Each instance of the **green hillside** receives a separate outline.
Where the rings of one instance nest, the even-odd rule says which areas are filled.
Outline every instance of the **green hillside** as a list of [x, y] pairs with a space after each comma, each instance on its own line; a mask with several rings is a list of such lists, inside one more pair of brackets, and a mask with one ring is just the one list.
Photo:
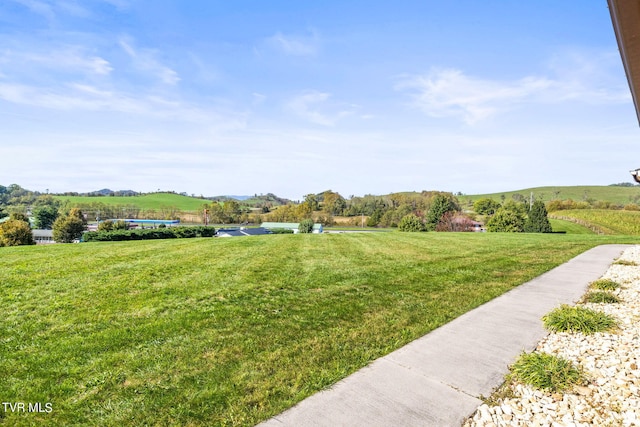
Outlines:
[[536, 187], [513, 191], [495, 193], [457, 196], [461, 203], [466, 204], [482, 198], [491, 198], [499, 202], [503, 197], [508, 200], [520, 196], [524, 199], [528, 200], [532, 192], [534, 200], [542, 200], [546, 202], [555, 199], [571, 199], [575, 201], [586, 201], [590, 200], [611, 202], [620, 205], [625, 205], [631, 203], [638, 203], [640, 200], [640, 186], [627, 187], [619, 186], [551, 186], [547, 187]]
[[152, 209], [173, 208], [183, 211], [191, 211], [198, 210], [205, 204], [210, 202], [208, 200], [181, 195], [173, 193], [153, 193], [144, 195], [123, 197], [111, 196], [94, 197], [84, 196], [53, 196], [57, 199], [63, 201], [67, 200], [72, 204], [76, 205], [97, 203], [101, 203], [109, 205], [133, 205], [144, 210]]

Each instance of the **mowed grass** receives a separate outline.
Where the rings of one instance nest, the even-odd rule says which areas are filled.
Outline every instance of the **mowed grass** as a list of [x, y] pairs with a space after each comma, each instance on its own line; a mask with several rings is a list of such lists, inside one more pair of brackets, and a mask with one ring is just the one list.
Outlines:
[[579, 209], [575, 210], [564, 210], [552, 212], [548, 216], [557, 219], [571, 221], [599, 232], [599, 233], [606, 234], [640, 235], [640, 211], [611, 210], [589, 209]]
[[13, 425], [190, 426], [253, 425], [278, 413], [380, 357], [485, 302], [596, 245], [611, 242], [633, 243], [635, 238], [625, 237], [481, 233], [393, 233], [258, 236], [244, 238], [122, 242], [7, 248], [0, 249], [0, 379], [0, 397], [3, 402], [52, 403], [52, 413], [14, 413], [0, 410], [0, 424]]
[[564, 232], [570, 234], [597, 234], [587, 227], [567, 220], [555, 219], [549, 218], [549, 221], [552, 227], [553, 232]]

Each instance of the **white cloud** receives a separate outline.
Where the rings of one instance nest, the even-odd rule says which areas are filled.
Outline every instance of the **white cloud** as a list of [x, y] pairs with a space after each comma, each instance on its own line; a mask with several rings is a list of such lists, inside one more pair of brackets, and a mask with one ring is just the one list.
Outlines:
[[47, 19], [47, 21], [52, 22], [55, 18], [55, 14], [51, 5], [43, 1], [35, 0], [11, 0], [22, 5], [28, 8], [32, 12], [36, 14], [40, 15]]
[[455, 69], [433, 69], [425, 75], [406, 76], [396, 85], [396, 89], [411, 92], [415, 106], [431, 117], [456, 117], [471, 125], [500, 113], [509, 111], [524, 103], [537, 104], [555, 104], [565, 102], [578, 102], [586, 104], [603, 104], [628, 102], [629, 98], [628, 88], [615, 84], [610, 71], [602, 64], [604, 56], [588, 58], [576, 53], [554, 58], [550, 63], [550, 72], [553, 77], [537, 76], [527, 76], [517, 80], [507, 81], [487, 79], [466, 75], [463, 71]]
[[316, 33], [312, 32], [311, 36], [303, 36], [285, 35], [279, 32], [267, 39], [267, 44], [276, 49], [288, 55], [301, 56], [308, 56], [316, 54], [319, 43], [319, 39]]
[[114, 69], [108, 61], [99, 56], [88, 55], [84, 53], [82, 48], [74, 47], [70, 47], [60, 50], [51, 50], [45, 53], [26, 53], [14, 51], [6, 51], [0, 55], [0, 63], [10, 64], [12, 68], [19, 68], [39, 66], [51, 71], [61, 70], [72, 71], [102, 75], [107, 75]]
[[214, 127], [221, 129], [239, 129], [244, 127], [246, 118], [244, 113], [202, 107], [194, 104], [184, 103], [152, 94], [142, 95], [138, 94], [134, 95], [100, 88], [86, 84], [76, 83], [71, 83], [59, 88], [43, 88], [21, 84], [0, 82], [0, 99], [19, 105], [43, 108], [60, 111], [83, 112], [107, 111], [135, 115], [150, 118], [174, 120], [178, 122], [196, 124]]
[[169, 85], [176, 85], [181, 79], [175, 71], [159, 62], [156, 58], [157, 52], [149, 49], [145, 49], [137, 50], [132, 46], [132, 42], [124, 38], [120, 38], [119, 43], [122, 48], [131, 58], [135, 67], [139, 69], [150, 73], [156, 78]]
[[459, 117], [469, 124], [473, 124], [509, 108], [513, 105], [554, 86], [554, 82], [541, 78], [528, 77], [514, 82], [503, 82], [487, 80], [466, 76], [462, 71], [453, 69], [435, 69], [426, 75], [407, 78], [396, 87], [402, 90], [412, 90], [416, 106], [430, 116], [435, 117]]
[[318, 91], [308, 91], [291, 99], [287, 104], [287, 108], [295, 114], [313, 123], [325, 126], [333, 126], [342, 119], [353, 114], [355, 109], [355, 106], [349, 106], [340, 103], [330, 102], [331, 94]]

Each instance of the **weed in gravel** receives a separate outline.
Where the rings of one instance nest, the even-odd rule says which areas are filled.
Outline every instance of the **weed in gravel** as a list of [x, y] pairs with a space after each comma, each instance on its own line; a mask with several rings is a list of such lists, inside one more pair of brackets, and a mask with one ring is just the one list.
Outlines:
[[616, 265], [633, 266], [638, 266], [638, 265], [635, 261], [619, 259], [612, 263]]

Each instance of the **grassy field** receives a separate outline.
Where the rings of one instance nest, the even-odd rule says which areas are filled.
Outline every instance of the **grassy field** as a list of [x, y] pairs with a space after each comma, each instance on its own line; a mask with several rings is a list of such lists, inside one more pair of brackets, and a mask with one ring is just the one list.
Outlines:
[[561, 219], [570, 221], [599, 233], [612, 235], [616, 234], [635, 235], [640, 235], [640, 211], [609, 210], [587, 209], [581, 210], [565, 210], [553, 212], [549, 214], [549, 218]]
[[191, 211], [198, 210], [206, 203], [210, 201], [171, 193], [153, 193], [138, 196], [118, 197], [110, 197], [106, 196], [102, 197], [70, 196], [53, 196], [57, 199], [63, 201], [67, 200], [74, 204], [81, 204], [102, 203], [110, 205], [133, 205], [144, 210], [151, 209], [174, 208], [183, 211]]
[[0, 302], [0, 398], [5, 402], [51, 402], [51, 413], [24, 413], [0, 412], [0, 424], [16, 426], [46, 425], [85, 426], [189, 425], [193, 426], [252, 425], [276, 414], [382, 356], [487, 301], [598, 244], [613, 242], [636, 243], [638, 238], [620, 236], [477, 233], [388, 233], [319, 235], [279, 235], [248, 238], [125, 242], [0, 248], [0, 280], [3, 296]]
[[497, 201], [501, 201], [503, 194], [507, 200], [511, 199], [514, 194], [519, 194], [528, 199], [533, 191], [534, 200], [539, 200], [548, 201], [556, 199], [571, 199], [575, 201], [583, 201], [588, 199], [592, 199], [598, 201], [607, 201], [621, 205], [632, 203], [636, 200], [640, 199], [640, 186], [629, 187], [611, 186], [551, 186], [547, 187], [538, 187], [497, 193], [457, 196], [461, 203], [473, 202], [482, 198], [491, 198]]

